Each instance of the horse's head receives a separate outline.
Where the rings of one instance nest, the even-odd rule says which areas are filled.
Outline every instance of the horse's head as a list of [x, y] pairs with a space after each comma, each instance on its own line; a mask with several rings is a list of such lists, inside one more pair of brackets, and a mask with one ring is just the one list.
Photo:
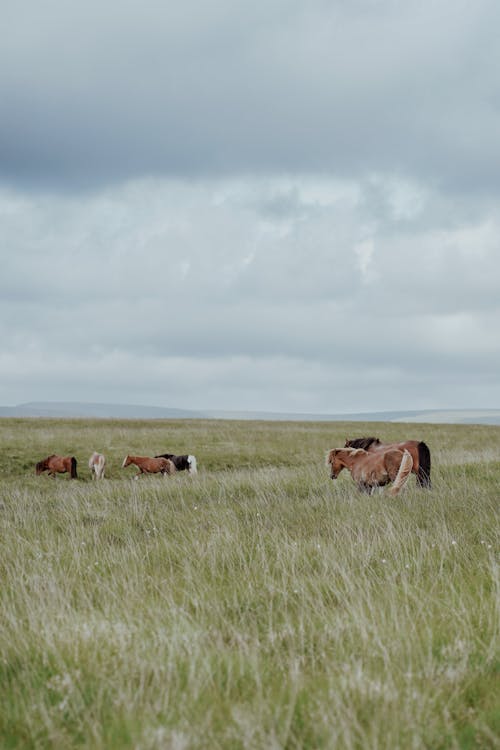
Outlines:
[[341, 471], [345, 465], [341, 459], [340, 455], [342, 451], [341, 449], [332, 449], [327, 453], [326, 458], [326, 465], [330, 467], [330, 475], [331, 479], [336, 479]]
[[359, 457], [367, 455], [367, 450], [360, 448], [353, 448], [350, 447], [346, 448], [333, 449], [326, 455], [326, 464], [330, 466], [330, 475], [332, 479], [336, 479], [344, 467], [351, 470], [354, 461], [356, 461]]
[[128, 454], [124, 459], [123, 463], [122, 464], [122, 468], [124, 468], [130, 465], [132, 461], [131, 462], [131, 458]]
[[45, 470], [47, 466], [47, 462], [46, 460], [42, 460], [36, 464], [35, 471], [36, 469], [36, 475], [40, 475]]

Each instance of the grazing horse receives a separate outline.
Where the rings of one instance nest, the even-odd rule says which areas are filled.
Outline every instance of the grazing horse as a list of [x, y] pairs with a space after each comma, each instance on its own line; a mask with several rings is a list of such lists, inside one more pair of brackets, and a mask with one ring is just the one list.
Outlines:
[[122, 464], [122, 469], [132, 464], [136, 466], [140, 471], [133, 477], [136, 479], [142, 474], [160, 473], [165, 476], [173, 474], [177, 471], [174, 464], [170, 459], [162, 458], [154, 458], [142, 456], [135, 456], [127, 455]]
[[362, 448], [370, 452], [384, 451], [390, 448], [396, 448], [400, 450], [408, 450], [412, 456], [413, 462], [412, 473], [416, 473], [416, 482], [419, 487], [424, 488], [431, 489], [431, 480], [430, 476], [431, 468], [431, 457], [429, 448], [423, 441], [411, 440], [401, 442], [385, 444], [375, 437], [364, 437], [366, 438], [347, 439], [345, 443], [345, 447], [358, 448]]
[[56, 473], [62, 473], [69, 472], [71, 479], [77, 479], [77, 461], [75, 457], [64, 457], [53, 454], [35, 464], [36, 475], [39, 475], [46, 471], [48, 472], [49, 476], [53, 476], [55, 479]]
[[104, 478], [106, 460], [104, 455], [94, 451], [89, 460], [89, 468], [92, 474], [92, 479], [100, 479]]
[[344, 467], [349, 470], [360, 491], [370, 494], [378, 487], [382, 487], [393, 481], [393, 485], [389, 490], [389, 494], [394, 495], [398, 494], [407, 481], [412, 469], [413, 463], [412, 457], [408, 450], [390, 449], [385, 451], [369, 452], [363, 449], [349, 448], [331, 449], [326, 456], [326, 465], [331, 467], [331, 479], [336, 479]]
[[167, 453], [157, 455], [156, 458], [163, 458], [170, 459], [174, 464], [177, 470], [177, 471], [181, 471], [186, 470], [191, 474], [197, 474], [197, 464], [196, 459], [194, 455], [178, 455]]

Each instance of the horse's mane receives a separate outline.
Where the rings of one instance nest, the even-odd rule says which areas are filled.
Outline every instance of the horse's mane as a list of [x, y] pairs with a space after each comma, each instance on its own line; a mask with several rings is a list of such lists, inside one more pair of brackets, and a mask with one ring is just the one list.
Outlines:
[[332, 464], [335, 454], [340, 453], [347, 453], [351, 456], [357, 455], [362, 453], [365, 454], [367, 453], [366, 449], [362, 448], [356, 448], [349, 446], [339, 449], [332, 449], [326, 453], [325, 460], [325, 464], [328, 466], [331, 462]]
[[381, 441], [376, 437], [364, 437], [360, 438], [352, 439], [347, 439], [345, 443], [345, 447], [357, 448], [361, 448], [367, 450], [372, 445], [380, 445]]

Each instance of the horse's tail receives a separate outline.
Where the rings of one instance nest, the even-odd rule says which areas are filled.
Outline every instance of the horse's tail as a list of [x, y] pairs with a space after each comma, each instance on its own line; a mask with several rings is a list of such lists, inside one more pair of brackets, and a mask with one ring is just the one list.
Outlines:
[[77, 478], [77, 461], [75, 457], [71, 457], [71, 463], [70, 476], [73, 480]]
[[193, 455], [188, 455], [188, 461], [189, 467], [188, 472], [191, 474], [196, 474], [197, 472], [197, 464], [196, 457]]
[[389, 495], [397, 495], [407, 482], [412, 470], [413, 464], [413, 460], [410, 453], [405, 448], [399, 469], [392, 486], [389, 490]]
[[96, 459], [93, 467], [94, 469], [96, 479], [100, 479], [104, 477], [106, 460], [104, 455], [95, 453]]
[[430, 476], [431, 470], [431, 457], [429, 447], [423, 442], [419, 442], [418, 445], [419, 467], [417, 473], [417, 484], [421, 487], [431, 489], [431, 480]]

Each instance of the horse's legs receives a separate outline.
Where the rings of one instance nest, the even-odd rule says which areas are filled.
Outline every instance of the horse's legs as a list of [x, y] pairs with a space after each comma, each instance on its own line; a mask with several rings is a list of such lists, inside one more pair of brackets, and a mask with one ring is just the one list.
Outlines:
[[373, 493], [373, 487], [362, 481], [358, 482], [358, 488], [362, 493], [370, 495]]

